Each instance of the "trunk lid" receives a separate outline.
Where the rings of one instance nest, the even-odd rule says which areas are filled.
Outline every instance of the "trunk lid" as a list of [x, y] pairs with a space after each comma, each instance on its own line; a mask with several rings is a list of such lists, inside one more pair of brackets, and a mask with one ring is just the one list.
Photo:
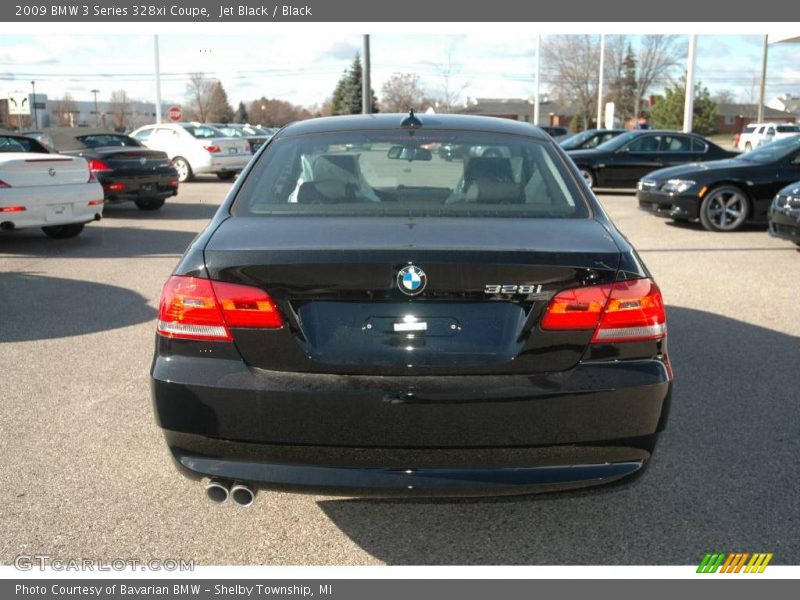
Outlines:
[[[578, 361], [591, 337], [592, 331], [544, 331], [536, 326], [552, 295], [561, 289], [613, 281], [619, 263], [619, 250], [604, 226], [590, 219], [425, 218], [359, 217], [232, 217], [221, 224], [206, 247], [205, 260], [212, 279], [260, 287], [272, 296], [287, 321], [281, 330], [234, 329], [234, 340], [245, 361], [255, 367], [277, 370], [361, 374], [516, 373], [567, 369]], [[411, 279], [425, 277], [424, 290], [412, 296], [402, 292], [401, 269], [415, 266]]]
[[86, 183], [90, 175], [86, 161], [82, 158], [51, 154], [27, 153], [11, 153], [0, 155], [0, 178], [10, 186], [15, 188], [24, 187], [31, 187]]
[[93, 149], [93, 153], [110, 167], [120, 173], [150, 173], [167, 169], [171, 166], [167, 154], [161, 151], [136, 147], [108, 147]]
[[235, 155], [250, 154], [250, 144], [245, 138], [230, 138], [224, 137], [222, 138], [201, 139], [204, 147], [214, 145], [220, 148], [220, 155]]

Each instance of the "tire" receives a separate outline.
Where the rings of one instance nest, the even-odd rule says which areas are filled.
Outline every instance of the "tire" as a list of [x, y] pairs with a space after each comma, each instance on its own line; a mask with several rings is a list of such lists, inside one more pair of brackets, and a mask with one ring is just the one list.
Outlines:
[[750, 202], [743, 190], [735, 186], [725, 185], [712, 189], [703, 200], [700, 207], [700, 222], [707, 231], [721, 232], [734, 231], [740, 228], [746, 221], [750, 212]]
[[235, 172], [220, 172], [216, 174], [218, 178], [219, 179], [223, 181], [227, 181], [230, 180], [234, 178], [236, 174]]
[[56, 239], [64, 239], [76, 237], [81, 233], [84, 227], [84, 223], [79, 223], [77, 224], [71, 224], [55, 226], [45, 226], [41, 228], [42, 230], [48, 237]]
[[596, 179], [594, 173], [590, 169], [583, 167], [579, 167], [579, 171], [581, 176], [586, 183], [590, 189], [594, 189], [596, 185]]
[[184, 182], [191, 181], [194, 177], [192, 169], [189, 163], [185, 158], [178, 156], [173, 159], [172, 162], [178, 173], [178, 181], [182, 183]]
[[750, 142], [746, 142], [744, 148], [745, 152], [748, 152], [752, 150], [752, 145]]
[[134, 201], [136, 205], [140, 210], [147, 211], [152, 211], [160, 209], [165, 203], [165, 198], [141, 198]]

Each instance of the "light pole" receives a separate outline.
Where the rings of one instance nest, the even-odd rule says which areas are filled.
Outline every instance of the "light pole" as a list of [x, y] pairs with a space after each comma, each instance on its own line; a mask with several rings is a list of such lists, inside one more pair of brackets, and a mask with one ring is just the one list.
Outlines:
[[32, 92], [32, 102], [33, 114], [34, 128], [38, 130], [38, 119], [36, 102], [35, 85], [35, 81], [31, 80]]
[[[605, 53], [605, 34], [601, 34], [600, 51], [600, 60], [598, 80], [598, 89], [597, 110], [596, 129], [603, 129], [601, 124], [603, 105], [603, 91], [604, 75]], [[587, 123], [587, 129], [589, 128]]]
[[371, 84], [370, 80], [371, 76], [370, 57], [370, 44], [369, 35], [365, 34], [363, 37], [363, 48], [364, 56], [362, 80], [362, 114], [370, 114], [372, 111], [372, 99]]
[[158, 35], [154, 35], [154, 56], [155, 78], [156, 104], [156, 124], [160, 124], [162, 121], [162, 109], [160, 71], [160, 56]]
[[535, 71], [534, 103], [533, 125], [539, 126], [540, 108], [540, 96], [541, 92], [540, 87], [540, 72], [541, 62], [540, 58], [541, 52], [541, 34], [537, 31], [536, 38], [536, 48]]
[[90, 91], [94, 96], [94, 111], [95, 115], [96, 127], [99, 127], [99, 113], [98, 108], [97, 95], [100, 91], [96, 89], [94, 89]]
[[684, 109], [683, 132], [688, 133], [692, 131], [693, 125], [694, 89], [695, 72], [696, 40], [697, 36], [694, 34], [689, 35], [689, 47], [688, 52], [685, 97]]

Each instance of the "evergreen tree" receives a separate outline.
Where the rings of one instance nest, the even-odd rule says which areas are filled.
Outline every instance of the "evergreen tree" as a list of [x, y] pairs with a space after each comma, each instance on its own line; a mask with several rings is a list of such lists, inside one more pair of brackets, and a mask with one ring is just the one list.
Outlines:
[[636, 57], [629, 42], [628, 45], [620, 74], [616, 80], [612, 82], [610, 86], [609, 99], [615, 103], [615, 112], [620, 121], [624, 124], [627, 121], [636, 117], [635, 111], [638, 104], [636, 100], [637, 90], [637, 70]]
[[248, 123], [249, 119], [248, 113], [244, 103], [241, 100], [238, 106], [234, 117], [234, 121], [241, 124]]
[[226, 91], [218, 79], [214, 84], [209, 98], [207, 118], [209, 122], [228, 123], [232, 122], [234, 118], [233, 110], [229, 103]]
[[[362, 111], [362, 68], [360, 55], [356, 54], [354, 60], [349, 69], [345, 71], [337, 84], [333, 94], [331, 109], [333, 115], [360, 114]], [[379, 112], [377, 100], [372, 89], [372, 112], [375, 113]]]
[[[664, 97], [657, 100], [650, 110], [653, 127], [659, 129], [680, 129], [683, 124], [683, 118], [685, 97], [686, 81], [685, 77], [670, 88], [666, 88]], [[701, 135], [708, 135], [716, 132], [716, 118], [718, 114], [717, 105], [711, 99], [709, 90], [698, 83], [695, 87], [694, 93], [695, 95], [693, 109], [693, 131]]]

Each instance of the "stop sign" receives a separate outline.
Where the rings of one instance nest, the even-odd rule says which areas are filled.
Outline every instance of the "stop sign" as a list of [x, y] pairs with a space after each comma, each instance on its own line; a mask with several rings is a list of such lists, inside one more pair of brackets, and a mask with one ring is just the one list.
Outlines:
[[170, 121], [176, 122], [181, 121], [182, 117], [182, 111], [180, 106], [172, 106], [167, 110], [167, 115]]

